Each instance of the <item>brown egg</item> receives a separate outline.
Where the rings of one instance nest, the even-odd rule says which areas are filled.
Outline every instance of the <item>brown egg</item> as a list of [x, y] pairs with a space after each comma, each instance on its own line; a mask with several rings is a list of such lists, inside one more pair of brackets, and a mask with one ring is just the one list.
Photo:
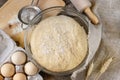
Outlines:
[[4, 80], [5, 79], [1, 76], [3, 75], [0, 75], [0, 80]]
[[12, 62], [16, 65], [21, 65], [25, 63], [26, 61], [26, 56], [24, 52], [19, 52], [21, 51], [13, 53], [13, 55], [11, 57]]
[[5, 77], [9, 77], [13, 76], [15, 72], [15, 68], [14, 65], [10, 63], [8, 63], [4, 64], [1, 68], [1, 74]]
[[17, 73], [13, 76], [13, 80], [27, 80], [27, 78], [25, 74], [21, 73]]
[[34, 75], [38, 72], [38, 68], [31, 62], [29, 62], [25, 64], [24, 69], [26, 74], [29, 75]]

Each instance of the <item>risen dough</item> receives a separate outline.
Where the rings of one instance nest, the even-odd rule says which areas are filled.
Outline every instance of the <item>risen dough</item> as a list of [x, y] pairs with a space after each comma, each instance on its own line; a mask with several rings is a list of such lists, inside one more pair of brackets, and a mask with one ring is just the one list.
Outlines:
[[84, 29], [73, 19], [69, 17], [61, 15], [62, 16], [56, 16], [45, 19], [38, 24], [34, 30], [32, 34], [31, 41], [30, 41], [32, 53], [34, 58], [39, 64], [45, 68], [50, 71], [57, 72], [61, 72], [70, 70], [78, 66], [83, 60], [87, 54], [87, 36]]

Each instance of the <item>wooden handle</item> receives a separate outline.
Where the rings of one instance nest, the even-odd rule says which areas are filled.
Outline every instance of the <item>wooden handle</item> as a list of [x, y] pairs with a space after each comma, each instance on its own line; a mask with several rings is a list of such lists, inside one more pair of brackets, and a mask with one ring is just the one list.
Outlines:
[[62, 0], [40, 0], [38, 6], [39, 6], [41, 10], [45, 10], [44, 9], [56, 6], [65, 6], [65, 2]]
[[97, 24], [99, 23], [99, 21], [97, 17], [95, 15], [91, 10], [89, 7], [84, 10], [84, 11], [88, 17], [89, 17], [92, 22], [92, 23]]

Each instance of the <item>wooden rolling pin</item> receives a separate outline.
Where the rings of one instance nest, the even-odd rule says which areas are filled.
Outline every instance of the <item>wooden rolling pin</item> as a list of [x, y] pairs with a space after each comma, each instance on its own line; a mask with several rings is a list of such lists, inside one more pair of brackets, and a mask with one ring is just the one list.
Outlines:
[[41, 10], [45, 10], [44, 9], [56, 6], [65, 6], [65, 2], [62, 0], [40, 0], [39, 3], [39, 8], [40, 6]]
[[[65, 2], [62, 0], [40, 0], [39, 5], [42, 11], [43, 10], [51, 7], [60, 6], [65, 6]], [[47, 14], [45, 17], [48, 17], [57, 15], [59, 12], [57, 9], [56, 11], [52, 11], [48, 13]]]
[[97, 24], [99, 23], [99, 21], [95, 14], [91, 11], [90, 6], [91, 8], [91, 2], [90, 4], [89, 0], [70, 0], [78, 11], [80, 12], [84, 12], [89, 18], [92, 22], [92, 23]]

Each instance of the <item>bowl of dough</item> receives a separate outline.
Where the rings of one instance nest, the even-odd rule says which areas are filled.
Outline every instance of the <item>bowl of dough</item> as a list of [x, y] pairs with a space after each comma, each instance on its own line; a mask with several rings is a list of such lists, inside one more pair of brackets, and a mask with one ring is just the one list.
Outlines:
[[41, 70], [47, 73], [55, 75], [63, 75], [70, 74], [81, 67], [85, 64], [85, 61], [89, 53], [88, 36], [89, 31], [89, 27], [88, 23], [82, 14], [81, 14], [74, 10], [63, 7], [51, 7], [53, 8], [49, 8], [42, 11], [30, 22], [29, 26], [26, 31], [25, 36], [25, 48], [30, 58], [38, 65]]

